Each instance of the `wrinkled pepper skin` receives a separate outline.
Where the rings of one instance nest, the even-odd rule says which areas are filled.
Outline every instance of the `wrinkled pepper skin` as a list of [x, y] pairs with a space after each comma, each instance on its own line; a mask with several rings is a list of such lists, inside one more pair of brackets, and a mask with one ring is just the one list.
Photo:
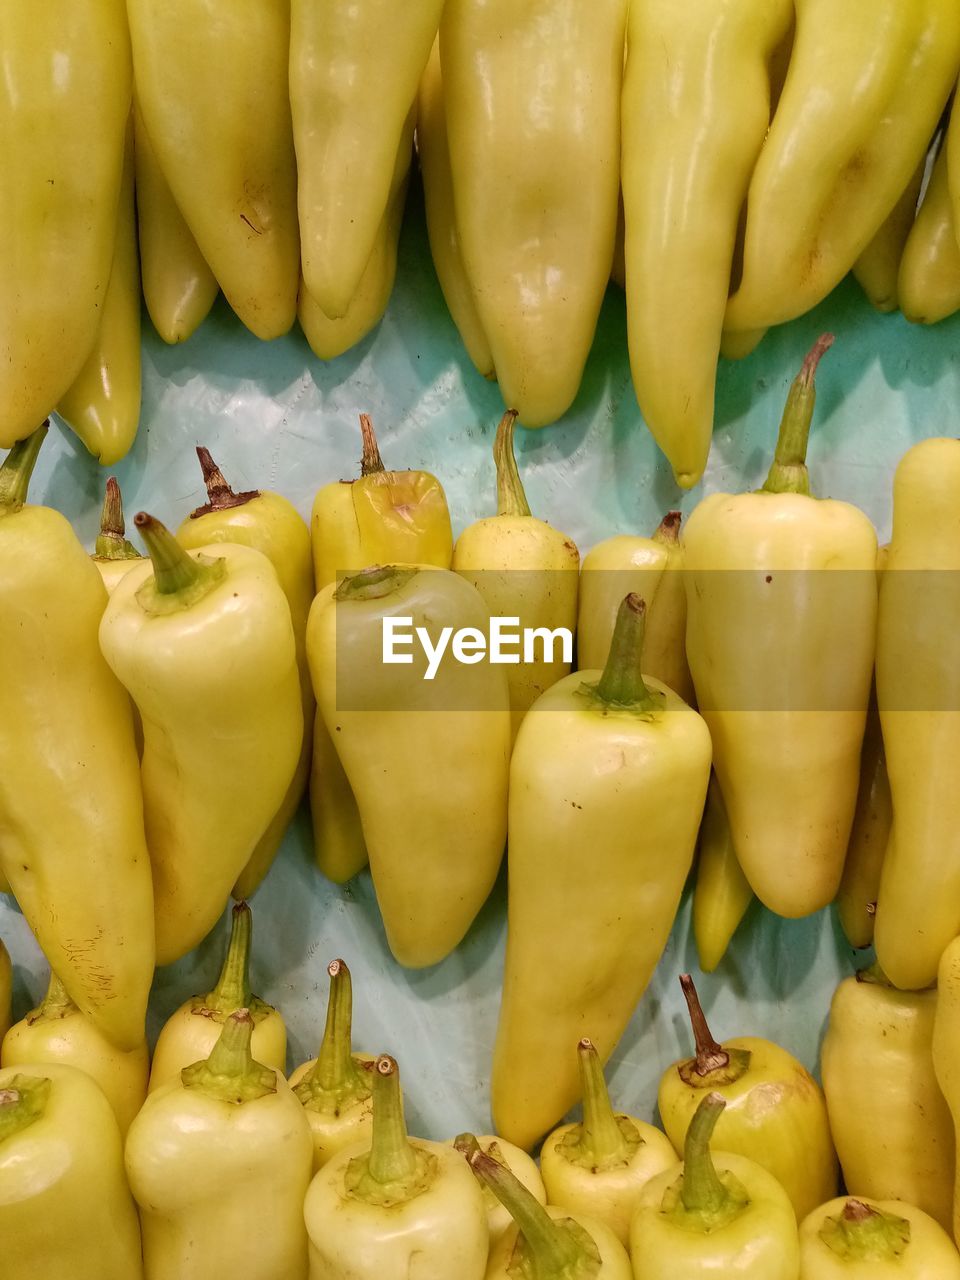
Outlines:
[[[955, 208], [951, 200], [948, 181], [950, 147], [944, 145], [937, 156], [923, 200], [905, 245], [899, 272], [900, 307], [905, 317], [913, 323], [933, 324], [955, 313], [960, 307], [960, 244], [958, 240]], [[960, 136], [960, 112], [953, 112], [948, 138]]]
[[57, 405], [57, 411], [101, 465], [112, 465], [127, 455], [134, 441], [139, 423], [141, 402], [140, 279], [134, 187], [133, 123], [128, 126], [127, 144], [117, 216], [112, 265], [94, 346], [76, 379]]
[[960, 939], [955, 939], [944, 951], [938, 970], [938, 992], [933, 1031], [933, 1064], [937, 1080], [952, 1116], [958, 1161], [953, 1181], [953, 1239], [960, 1239]]
[[59, 1063], [82, 1070], [98, 1084], [112, 1107], [122, 1139], [146, 1097], [149, 1059], [146, 1037], [135, 1049], [124, 1051], [116, 1048], [79, 1011], [56, 976], [51, 974], [49, 989], [43, 1001], [3, 1036], [0, 1051], [0, 1066], [7, 1068], [41, 1067], [49, 1063]]
[[307, 633], [307, 650], [318, 706], [357, 802], [378, 901], [391, 951], [401, 964], [415, 969], [438, 963], [460, 942], [493, 886], [501, 862], [506, 832], [506, 800], [510, 739], [509, 695], [502, 665], [463, 665], [448, 648], [432, 680], [425, 680], [426, 660], [421, 650], [411, 651], [412, 665], [383, 664], [383, 618], [412, 617], [414, 627], [425, 627], [435, 645], [441, 627], [489, 629], [489, 614], [478, 592], [460, 576], [445, 570], [390, 566], [345, 578], [335, 594], [319, 596], [311, 610]]
[[279, 493], [258, 489], [234, 494], [206, 449], [198, 450], [209, 502], [194, 510], [177, 531], [177, 540], [188, 550], [197, 550], [204, 546], [231, 543], [249, 546], [265, 555], [273, 566], [288, 603], [293, 627], [300, 684], [304, 730], [300, 758], [284, 799], [234, 887], [233, 895], [239, 902], [252, 897], [269, 869], [306, 790], [310, 770], [315, 707], [305, 649], [306, 622], [314, 594], [311, 545], [308, 526], [293, 505]]
[[457, 230], [464, 264], [506, 406], [517, 410], [522, 425], [540, 428], [564, 415], [577, 394], [609, 276], [614, 252], [620, 173], [620, 108], [626, 0], [599, 0], [588, 8], [572, 0], [539, 0], [518, 6], [513, 0], [447, 0], [439, 34]]
[[517, 739], [511, 763], [509, 804], [508, 919], [504, 983], [493, 1063], [492, 1104], [496, 1131], [525, 1150], [559, 1121], [580, 1096], [579, 1072], [570, 1047], [588, 1035], [605, 1062], [616, 1046], [656, 966], [669, 935], [692, 859], [709, 776], [711, 748], [706, 724], [677, 694], [649, 676], [639, 680], [635, 663], [643, 644], [642, 624], [620, 646], [620, 622], [610, 651], [627, 687], [637, 688], [635, 699], [605, 683], [608, 670], [575, 673], [551, 687], [528, 712]]
[[826, 0], [799, 0], [796, 39], [783, 94], [754, 173], [747, 199], [743, 278], [728, 307], [726, 324], [733, 329], [752, 329], [789, 320], [816, 305], [851, 268], [891, 212], [927, 148], [960, 67], [960, 12], [952, 0], [886, 0], [881, 4], [857, 2], [838, 10]]
[[429, 60], [422, 76], [418, 95], [417, 148], [423, 184], [426, 222], [432, 259], [446, 304], [469, 357], [479, 373], [488, 378], [495, 377], [492, 354], [478, 314], [470, 283], [464, 268], [454, 208], [453, 185], [443, 90], [439, 41], [435, 41]]
[[634, 386], [643, 417], [684, 489], [697, 484], [706, 463], [714, 421], [714, 387], [739, 219], [753, 169], [770, 123], [771, 93], [770, 60], [794, 16], [791, 0], [749, 0], [738, 3], [708, 0], [678, 5], [669, 0], [634, 0], [629, 13], [622, 116], [628, 342]]
[[950, 1113], [934, 1074], [932, 1051], [937, 991], [898, 992], [875, 970], [867, 970], [841, 982], [833, 997], [826, 1035], [821, 1048], [821, 1073], [832, 1133], [847, 1188], [853, 1195], [908, 1202], [935, 1218], [948, 1231], [952, 1230], [952, 1191], [955, 1163], [953, 1128]]
[[[146, 1003], [154, 971], [154, 909], [132, 712], [128, 696], [102, 657], [96, 634], [108, 600], [101, 576], [61, 514], [43, 506], [22, 505], [26, 486], [8, 505], [0, 495], [0, 669], [20, 675], [0, 682], [0, 865], [46, 957], [80, 1010], [118, 1047], [131, 1050], [143, 1042]], [[0, 474], [0, 491], [17, 466], [12, 453]], [[42, 431], [16, 450], [38, 448]]]
[[224, 8], [214, 0], [172, 0], [159, 7], [150, 0], [127, 0], [139, 108], [160, 169], [202, 255], [238, 317], [258, 338], [271, 339], [288, 332], [295, 318], [299, 268], [299, 239], [296, 202], [296, 171], [287, 80], [290, 28], [288, 0], [249, 0]]
[[99, 628], [102, 653], [135, 702], [143, 724], [142, 780], [146, 831], [153, 869], [158, 964], [172, 963], [201, 941], [220, 917], [228, 895], [286, 794], [300, 753], [303, 719], [290, 610], [271, 561], [251, 547], [225, 543], [187, 554], [157, 521], [141, 512], [136, 525], [158, 561], [131, 569], [114, 591]]
[[134, 118], [137, 216], [142, 290], [149, 316], [159, 336], [168, 344], [182, 343], [198, 328], [213, 306], [219, 287], [180, 211], [161, 169], [135, 99]]
[[880, 1200], [857, 1196], [838, 1198], [814, 1210], [800, 1226], [800, 1280], [960, 1280], [960, 1257], [951, 1239], [938, 1223], [921, 1210], [900, 1200]]
[[332, 320], [346, 316], [360, 285], [392, 198], [397, 153], [440, 20], [444, 0], [420, 0], [419, 4], [398, 6], [387, 0], [369, 0], [361, 6], [346, 0], [291, 0], [289, 83], [298, 170], [298, 201], [304, 283], [316, 306]]
[[61, 1064], [47, 1064], [40, 1068], [12, 1068], [0, 1070], [0, 1238], [3, 1242], [3, 1280], [142, 1280], [141, 1243], [136, 1211], [125, 1180], [121, 1138], [111, 1106], [97, 1084], [80, 1069]]
[[7, 448], [33, 431], [59, 401], [78, 376], [96, 341], [110, 275], [124, 155], [124, 140], [131, 103], [130, 51], [123, 0], [100, 0], [82, 7], [55, 0], [39, 8], [22, 4], [4, 4], [0, 20], [0, 47], [3, 51], [3, 75], [0, 81], [0, 153], [4, 157], [0, 182], [5, 228], [0, 255], [0, 447]]
[[885, 313], [897, 310], [900, 305], [898, 282], [902, 257], [907, 240], [913, 227], [917, 211], [926, 162], [926, 157], [916, 169], [902, 195], [887, 218], [854, 264], [853, 274], [876, 310]]
[[956, 504], [960, 486], [960, 441], [932, 438], [915, 445], [901, 459], [893, 480], [893, 533], [880, 588], [876, 684], [894, 818], [882, 868], [875, 926], [875, 945], [879, 964], [894, 986], [917, 990], [934, 984], [942, 951], [960, 931], [960, 795], [954, 781], [960, 764], [960, 670], [954, 660], [957, 612], [960, 607], [960, 515]]

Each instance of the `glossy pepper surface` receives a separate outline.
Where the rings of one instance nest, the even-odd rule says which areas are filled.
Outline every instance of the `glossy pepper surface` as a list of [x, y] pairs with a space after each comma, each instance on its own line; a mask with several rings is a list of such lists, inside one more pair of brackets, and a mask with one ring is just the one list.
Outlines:
[[611, 268], [615, 240], [620, 170], [620, 109], [626, 0], [599, 0], [587, 9], [573, 0], [544, 0], [518, 5], [511, 0], [446, 0], [440, 31], [440, 49], [456, 221], [462, 258], [506, 406], [517, 409], [521, 424], [535, 428], [553, 422], [567, 410], [577, 394]]
[[[948, 176], [949, 147], [944, 145], [936, 158], [924, 197], [905, 245], [899, 271], [900, 306], [905, 317], [914, 323], [933, 324], [960, 310], [960, 244], [957, 233], [957, 211], [951, 199]], [[955, 112], [948, 135], [949, 138], [960, 137], [960, 112]]]
[[190, 556], [153, 517], [141, 512], [135, 522], [153, 560], [128, 572], [113, 593], [99, 629], [102, 652], [135, 701], [143, 724], [144, 745], [141, 768], [147, 838], [153, 869], [158, 963], [167, 964], [183, 955], [205, 937], [223, 911], [228, 894], [286, 794], [300, 753], [303, 719], [290, 610], [273, 566], [259, 550], [225, 543]]
[[786, 917], [806, 916], [834, 899], [841, 877], [858, 790], [860, 756], [871, 683], [876, 627], [876, 534], [868, 517], [848, 503], [812, 498], [804, 458], [815, 396], [814, 377], [818, 361], [833, 339], [825, 336], [813, 347], [789, 393], [772, 468], [761, 491], [736, 495], [716, 493], [704, 498], [688, 519], [682, 537], [688, 609], [687, 652], [699, 705], [713, 738], [714, 759], [737, 856], [754, 892], [768, 908]]
[[960, 1276], [960, 1256], [950, 1238], [939, 1224], [922, 1211], [899, 1200], [881, 1201], [859, 1197], [833, 1200], [810, 1214], [800, 1227], [800, 1280], [955, 1280]]
[[90, 355], [100, 326], [111, 267], [124, 155], [124, 140], [131, 103], [130, 47], [123, 0], [104, 0], [81, 6], [56, 0], [40, 8], [19, 4], [4, 5], [0, 19], [0, 47], [3, 51], [3, 75], [0, 81], [0, 153], [4, 157], [0, 182], [6, 230], [0, 251], [0, 447], [6, 448], [33, 431], [72, 385]]
[[505, 972], [492, 1075], [493, 1112], [496, 1130], [525, 1149], [557, 1123], [580, 1096], [579, 1068], [569, 1048], [588, 1033], [603, 1061], [608, 1060], [646, 987], [668, 939], [692, 858], [709, 776], [711, 742], [704, 721], [673, 692], [638, 670], [643, 644], [643, 603], [636, 596], [624, 600], [605, 669], [571, 674], [542, 695], [522, 724], [511, 762], [509, 807], [508, 920]]
[[706, 973], [713, 972], [719, 965], [754, 896], [737, 858], [721, 791], [715, 775], [711, 775], [707, 799], [698, 841], [698, 856], [692, 914], [692, 922], [701, 969]]
[[96, 635], [108, 599], [101, 577], [67, 521], [52, 509], [26, 504], [27, 484], [46, 428], [41, 428], [9, 454], [0, 471], [0, 668], [19, 677], [0, 682], [0, 865], [36, 938], [75, 1003], [118, 1048], [133, 1049], [142, 1043], [146, 1005], [154, 968], [153, 900], [130, 699], [102, 657]]

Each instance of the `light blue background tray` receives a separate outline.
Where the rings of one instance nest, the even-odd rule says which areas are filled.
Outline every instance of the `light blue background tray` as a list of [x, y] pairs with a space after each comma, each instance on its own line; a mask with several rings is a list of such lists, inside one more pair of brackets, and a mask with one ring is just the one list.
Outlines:
[[[314, 358], [300, 332], [266, 345], [245, 332], [222, 302], [188, 344], [166, 348], [144, 321], [143, 422], [132, 455], [116, 468], [129, 517], [144, 507], [173, 527], [203, 498], [194, 445], [207, 444], [235, 489], [275, 488], [291, 499], [306, 518], [319, 485], [358, 474], [358, 410], [373, 414], [387, 467], [425, 467], [443, 479], [456, 531], [495, 508], [491, 440], [502, 406], [497, 388], [474, 373], [447, 313], [429, 258], [420, 203], [414, 196], [405, 225], [396, 290], [381, 327], [353, 351], [326, 366]], [[960, 435], [960, 318], [921, 332], [897, 316], [876, 315], [851, 280], [813, 314], [769, 334], [750, 359], [720, 367], [714, 448], [703, 485], [682, 497], [639, 417], [627, 365], [624, 296], [611, 286], [579, 398], [561, 425], [518, 436], [519, 463], [532, 510], [574, 537], [583, 552], [613, 532], [651, 532], [671, 505], [689, 512], [704, 492], [755, 487], [764, 478], [787, 386], [816, 335], [830, 328], [838, 341], [821, 366], [817, 412], [809, 457], [815, 492], [857, 502], [874, 519], [882, 540], [889, 536], [892, 470], [909, 443], [929, 435]], [[498, 1007], [505, 926], [503, 878], [462, 947], [443, 964], [423, 973], [402, 972], [388, 954], [367, 873], [342, 890], [327, 884], [313, 868], [308, 815], [303, 811], [289, 832], [279, 860], [255, 900], [254, 990], [281, 1009], [289, 1025], [289, 1066], [315, 1055], [325, 1008], [328, 960], [342, 955], [355, 973], [355, 1047], [399, 1057], [411, 1132], [438, 1138], [489, 1127], [489, 1067]], [[830, 998], [837, 981], [862, 963], [846, 945], [831, 909], [801, 922], [782, 922], [754, 904], [719, 972], [698, 983], [716, 1037], [756, 1033], [777, 1040], [815, 1069]], [[610, 1065], [608, 1076], [617, 1108], [652, 1119], [660, 1073], [692, 1046], [676, 976], [687, 968], [698, 974], [687, 894], [663, 960]], [[30, 498], [60, 508], [92, 548], [106, 474], [66, 432], [53, 431], [41, 457]], [[215, 982], [225, 938], [225, 922], [193, 955], [157, 975], [150, 1013], [150, 1040], [176, 1005]], [[46, 989], [46, 966], [11, 899], [0, 896], [0, 930], [15, 963], [15, 1018], [23, 1015]]]

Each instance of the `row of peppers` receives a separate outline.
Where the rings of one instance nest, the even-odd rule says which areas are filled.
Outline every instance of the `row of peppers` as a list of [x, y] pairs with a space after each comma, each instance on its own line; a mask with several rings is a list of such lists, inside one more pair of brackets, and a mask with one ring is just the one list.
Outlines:
[[[960, 1006], [956, 990], [897, 993], [875, 968], [844, 980], [835, 994], [821, 1060], [824, 1091], [788, 1051], [755, 1036], [714, 1041], [689, 974], [680, 977], [697, 1041], [694, 1057], [670, 1064], [660, 1080], [659, 1109], [665, 1130], [613, 1109], [596, 1049], [587, 1037], [575, 1046], [583, 1097], [583, 1120], [561, 1125], [543, 1140], [539, 1162], [500, 1136], [462, 1136], [447, 1144], [408, 1138], [396, 1061], [352, 1052], [352, 978], [343, 960], [332, 961], [326, 1023], [318, 1055], [286, 1077], [286, 1032], [281, 1014], [254, 995], [249, 985], [251, 910], [242, 902], [233, 908], [231, 940], [215, 989], [184, 1003], [164, 1025], [150, 1065], [146, 1044], [124, 1053], [95, 1031], [54, 978], [41, 1005], [5, 1034], [0, 1051], [0, 1231], [8, 1280], [197, 1280], [243, 1275], [250, 1280], [506, 1280], [689, 1280], [722, 1274], [753, 1280], [958, 1280], [960, 1257], [952, 1241], [954, 1133], [950, 1109], [960, 1119]], [[836, 1143], [848, 1196], [838, 1198]]]
[[[578, 1100], [579, 1078], [563, 1047], [588, 1034], [609, 1058], [662, 955], [691, 865], [713, 765], [694, 918], [706, 968], [715, 966], [754, 893], [773, 912], [799, 918], [832, 902], [847, 868], [848, 917], [874, 935], [883, 972], [901, 989], [925, 989], [960, 925], [953, 649], [960, 540], [952, 513], [960, 444], [934, 438], [911, 448], [896, 472], [893, 537], [878, 596], [877, 535], [863, 513], [843, 502], [812, 499], [804, 459], [824, 338], [815, 345], [790, 391], [771, 472], [761, 492], [704, 498], [677, 541], [675, 516], [651, 539], [619, 538], [593, 549], [581, 574], [571, 540], [529, 514], [512, 449], [513, 413], [506, 414], [495, 437], [500, 514], [469, 526], [454, 545], [445, 497], [432, 475], [385, 471], [367, 418], [362, 478], [320, 489], [309, 529], [280, 494], [232, 492], [204, 453], [211, 501], [184, 521], [176, 539], [145, 512], [135, 520], [151, 555], [142, 560], [120, 533], [116, 486], [108, 492], [107, 527], [92, 561], [60, 514], [24, 501], [43, 430], [14, 447], [0, 473], [0, 663], [22, 677], [0, 685], [0, 872], [74, 1002], [120, 1047], [140, 1044], [154, 967], [181, 958], [213, 928], [230, 893], [247, 898], [263, 879], [308, 780], [318, 864], [342, 884], [369, 863], [390, 950], [407, 967], [434, 965], [456, 948], [487, 898], [510, 840], [506, 970], [493, 1071], [493, 1118], [504, 1137], [529, 1147]], [[562, 662], [464, 666], [447, 651], [428, 682], [423, 663], [382, 664], [383, 619], [409, 615], [436, 643], [442, 629], [488, 628], [491, 614], [520, 617], [528, 627], [579, 626], [580, 672]], [[861, 757], [875, 655], [886, 765], [869, 739], [862, 784]], [[547, 1051], [558, 1065], [545, 1080], [538, 1064]]]
[[[57, 0], [38, 16], [11, 5], [0, 16], [6, 73], [0, 87], [0, 125], [7, 147], [9, 237], [0, 262], [0, 444], [12, 445], [55, 407], [104, 464], [124, 456], [136, 432], [140, 402], [140, 287], [157, 330], [167, 342], [181, 342], [202, 322], [220, 288], [246, 327], [265, 340], [287, 332], [298, 315], [312, 349], [325, 360], [344, 352], [377, 325], [389, 299], [416, 133], [431, 250], [446, 301], [473, 362], [532, 428], [562, 417], [577, 394], [610, 273], [626, 287], [630, 362], [640, 410], [683, 487], [699, 481], [710, 449], [717, 355], [744, 356], [772, 326], [811, 309], [854, 267], [875, 304], [930, 323], [960, 308], [960, 122], [944, 138], [939, 123], [960, 69], [960, 14], [951, 0], [857, 0], [836, 13], [829, 0], [743, 0], [735, 5], [604, 0], [586, 11], [574, 0], [518, 7], [510, 0], [422, 0], [416, 7], [344, 0], [261, 0], [225, 15], [205, 0], [106, 0], [81, 10]], [[916, 212], [926, 163], [938, 157], [918, 216]]]

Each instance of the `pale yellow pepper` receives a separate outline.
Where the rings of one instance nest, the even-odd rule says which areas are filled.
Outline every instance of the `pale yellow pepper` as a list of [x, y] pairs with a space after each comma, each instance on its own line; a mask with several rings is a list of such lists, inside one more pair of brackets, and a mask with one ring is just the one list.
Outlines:
[[0, 941], [0, 1043], [11, 1025], [12, 1011], [12, 965], [9, 953], [1, 938]]
[[[948, 181], [949, 146], [943, 145], [935, 161], [925, 194], [903, 251], [898, 282], [901, 309], [905, 317], [913, 323], [933, 324], [955, 313], [960, 307], [960, 243], [957, 232], [956, 210], [951, 198]], [[960, 112], [954, 112], [948, 137], [960, 137]]]
[[853, 273], [873, 306], [880, 312], [893, 312], [900, 306], [898, 279], [905, 246], [914, 225], [926, 163], [924, 157], [894, 208], [854, 264]]
[[701, 969], [707, 974], [716, 970], [755, 896], [740, 866], [733, 843], [722, 795], [716, 776], [712, 773], [698, 843], [698, 858], [692, 912], [692, 923]]
[[960, 937], [946, 946], [939, 964], [937, 980], [937, 1000], [934, 1018], [932, 1058], [936, 1078], [952, 1117], [957, 1159], [953, 1181], [953, 1240], [960, 1240]]
[[876, 696], [872, 691], [861, 755], [858, 795], [837, 901], [838, 918], [850, 945], [856, 948], [865, 948], [873, 942], [876, 909], [883, 864], [892, 821], [892, 804]]
[[858, 1197], [834, 1199], [809, 1215], [800, 1228], [800, 1280], [960, 1280], [960, 1255], [950, 1238], [940, 1225], [921, 1210], [900, 1200], [877, 1200]]

